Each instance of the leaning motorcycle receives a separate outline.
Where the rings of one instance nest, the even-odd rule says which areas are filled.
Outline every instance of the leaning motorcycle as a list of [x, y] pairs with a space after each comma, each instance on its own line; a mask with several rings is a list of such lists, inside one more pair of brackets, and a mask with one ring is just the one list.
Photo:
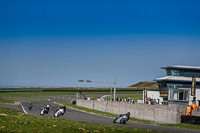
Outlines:
[[40, 115], [44, 115], [45, 113], [48, 114], [48, 112], [46, 108], [43, 108], [40, 113]]
[[62, 107], [61, 109], [57, 109], [54, 115], [54, 117], [59, 117], [60, 115], [64, 115], [64, 109]]
[[121, 114], [113, 120], [113, 124], [114, 123], [126, 124], [126, 121], [128, 121], [130, 117], [130, 113], [129, 112], [126, 114]]

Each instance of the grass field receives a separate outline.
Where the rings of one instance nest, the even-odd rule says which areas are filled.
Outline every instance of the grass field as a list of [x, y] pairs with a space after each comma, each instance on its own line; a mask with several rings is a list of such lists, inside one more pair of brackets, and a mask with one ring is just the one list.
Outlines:
[[[68, 92], [57, 91], [53, 92], [0, 92], [0, 103], [14, 103], [14, 101], [48, 101], [47, 97], [54, 96], [63, 96], [67, 95], [74, 96], [78, 93], [76, 92]], [[137, 101], [137, 99], [142, 99], [142, 92], [140, 91], [120, 91], [116, 93], [117, 95], [115, 96], [122, 98], [126, 97], [130, 97]], [[96, 98], [105, 95], [110, 95], [110, 92], [82, 92], [84, 93], [86, 97], [91, 97], [92, 100], [96, 100]]]
[[[52, 96], [67, 95], [75, 95], [78, 93], [76, 92], [70, 92], [60, 91], [57, 91], [53, 92], [2, 92], [0, 93], [0, 97], [14, 97], [12, 96], [19, 97], [23, 97], [38, 96]], [[120, 92], [116, 92], [116, 94], [142, 94], [142, 92], [140, 91], [118, 91]], [[111, 93], [109, 92], [85, 92], [83, 91], [84, 94], [88, 95], [93, 94], [97, 94], [108, 95]]]
[[110, 126], [99, 124], [94, 124], [83, 122], [74, 121], [58, 119], [56, 118], [50, 118], [38, 116], [27, 115], [19, 111], [11, 109], [4, 108], [0, 108], [0, 122], [1, 120], [0, 128], [0, 132], [7, 133], [21, 133], [19, 132], [28, 133], [61, 133], [65, 132], [74, 133], [137, 133], [152, 133], [156, 131], [151, 131], [139, 129], [130, 128], [126, 127]]

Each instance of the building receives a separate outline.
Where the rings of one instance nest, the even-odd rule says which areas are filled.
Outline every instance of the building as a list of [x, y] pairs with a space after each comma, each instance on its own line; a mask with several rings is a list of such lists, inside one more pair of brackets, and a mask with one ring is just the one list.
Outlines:
[[[177, 104], [184, 105], [191, 104], [194, 99], [199, 107], [200, 105], [200, 67], [188, 66], [169, 66], [167, 67], [163, 67], [160, 69], [164, 69], [166, 70], [167, 76], [165, 77], [158, 78], [153, 81], [156, 81], [158, 83], [159, 87], [159, 91], [149, 91], [147, 92], [147, 96], [151, 97], [159, 102], [159, 104]], [[196, 79], [196, 94], [195, 99], [191, 94], [192, 79], [193, 75]]]

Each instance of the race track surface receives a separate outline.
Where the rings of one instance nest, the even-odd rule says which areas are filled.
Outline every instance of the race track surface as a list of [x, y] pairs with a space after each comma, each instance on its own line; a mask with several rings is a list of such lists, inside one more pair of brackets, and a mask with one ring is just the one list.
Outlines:
[[[73, 120], [77, 121], [81, 121], [85, 122], [103, 124], [107, 125], [124, 126], [133, 128], [146, 129], [151, 130], [168, 132], [183, 133], [200, 133], [200, 131], [183, 129], [166, 127], [161, 126], [157, 126], [148, 124], [145, 124], [134, 122], [129, 121], [125, 124], [114, 124], [113, 122], [113, 118], [110, 118], [97, 115], [80, 111], [70, 108], [67, 107], [66, 110], [65, 114], [57, 118], [64, 119]], [[0, 104], [0, 108], [1, 107], [11, 108], [23, 111], [26, 113], [39, 116], [40, 114], [41, 109], [48, 104], [50, 106], [50, 110], [48, 114], [45, 114], [41, 117], [54, 117], [55, 109], [59, 107], [61, 107], [62, 106], [51, 102], [32, 102], [33, 106], [32, 110], [29, 110], [28, 107], [29, 102], [22, 102], [21, 105], [14, 105], [4, 104]]]

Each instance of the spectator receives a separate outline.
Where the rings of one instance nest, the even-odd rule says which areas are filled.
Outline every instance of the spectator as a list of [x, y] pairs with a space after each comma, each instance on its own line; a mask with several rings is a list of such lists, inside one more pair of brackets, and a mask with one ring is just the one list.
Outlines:
[[112, 96], [111, 101], [113, 101], [113, 97]]
[[125, 96], [124, 101], [125, 102], [127, 102], [127, 98]]
[[118, 99], [118, 102], [121, 102], [120, 96]]
[[132, 103], [134, 103], [134, 99], [132, 99]]

